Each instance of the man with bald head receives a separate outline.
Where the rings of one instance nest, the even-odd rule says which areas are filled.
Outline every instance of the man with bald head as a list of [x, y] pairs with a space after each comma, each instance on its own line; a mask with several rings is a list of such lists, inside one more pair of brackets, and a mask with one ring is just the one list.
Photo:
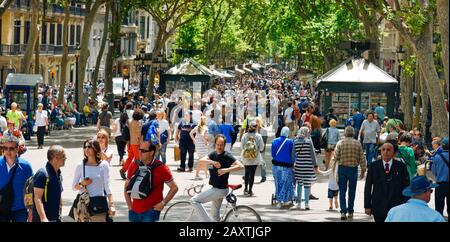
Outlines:
[[385, 143], [381, 148], [381, 155], [382, 159], [374, 162], [369, 165], [365, 184], [364, 203], [365, 213], [370, 216], [373, 215], [376, 222], [382, 222], [386, 219], [388, 212], [391, 208], [404, 203], [409, 199], [403, 195], [401, 191], [409, 185], [409, 177], [406, 166], [401, 161], [394, 159], [394, 149], [393, 145], [389, 143]]

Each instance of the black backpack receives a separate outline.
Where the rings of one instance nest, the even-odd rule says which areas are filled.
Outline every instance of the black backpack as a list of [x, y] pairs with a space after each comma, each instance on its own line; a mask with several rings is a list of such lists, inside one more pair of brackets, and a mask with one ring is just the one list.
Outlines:
[[158, 161], [158, 162], [154, 161], [153, 165], [147, 166], [141, 161], [136, 161], [139, 167], [135, 172], [131, 178], [126, 190], [127, 194], [133, 199], [138, 199], [138, 200], [147, 198], [151, 193], [153, 191], [154, 187], [152, 183], [152, 173], [153, 169], [159, 166], [163, 165], [163, 163]]
[[[34, 207], [34, 182], [36, 174], [35, 175], [30, 177], [26, 180], [25, 185], [23, 190], [24, 196], [24, 204], [27, 209], [33, 209]], [[42, 168], [40, 171], [44, 173], [46, 178], [45, 186], [44, 187], [43, 202], [47, 202], [47, 194], [49, 181], [50, 181], [48, 172], [46, 168]]]
[[130, 141], [130, 132], [128, 122], [126, 124], [122, 125], [122, 129], [121, 131], [123, 140], [126, 142]]

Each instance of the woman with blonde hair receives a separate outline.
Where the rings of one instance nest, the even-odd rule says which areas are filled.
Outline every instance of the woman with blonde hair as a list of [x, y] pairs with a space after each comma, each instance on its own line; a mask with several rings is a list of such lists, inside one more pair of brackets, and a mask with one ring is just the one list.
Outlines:
[[[208, 153], [208, 131], [207, 120], [206, 116], [201, 115], [199, 124], [192, 130], [191, 129], [190, 136], [192, 140], [195, 145], [195, 150], [199, 158], [205, 157]], [[207, 178], [208, 176], [208, 170], [206, 165], [200, 162], [197, 163], [195, 179], [200, 180], [199, 172], [203, 170]], [[195, 138], [194, 136], [195, 133]]]
[[325, 150], [325, 160], [324, 158], [325, 166], [325, 170], [328, 170], [329, 166], [331, 160], [334, 155], [334, 150], [336, 146], [336, 145], [340, 138], [339, 134], [339, 130], [336, 127], [337, 122], [333, 119], [332, 118], [329, 122], [329, 128], [327, 128], [324, 134], [325, 135], [327, 136], [327, 147]]
[[109, 137], [108, 132], [104, 129], [100, 129], [100, 130], [97, 134], [97, 141], [99, 142], [101, 150], [101, 159], [108, 162], [110, 165], [112, 158], [113, 154], [113, 150], [109, 147]]

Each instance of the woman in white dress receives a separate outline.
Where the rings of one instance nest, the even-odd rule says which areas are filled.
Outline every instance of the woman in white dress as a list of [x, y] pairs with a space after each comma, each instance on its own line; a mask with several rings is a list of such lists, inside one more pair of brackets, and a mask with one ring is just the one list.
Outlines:
[[[208, 153], [208, 129], [207, 125], [206, 116], [201, 116], [200, 121], [200, 122], [195, 128], [191, 130], [190, 135], [195, 145], [195, 151], [196, 151], [199, 158], [201, 158], [207, 155]], [[196, 170], [196, 174], [195, 179], [199, 180], [203, 179], [199, 176], [199, 171], [204, 171], [204, 172], [207, 178], [208, 176], [208, 170], [206, 165], [199, 162], [197, 164]]]

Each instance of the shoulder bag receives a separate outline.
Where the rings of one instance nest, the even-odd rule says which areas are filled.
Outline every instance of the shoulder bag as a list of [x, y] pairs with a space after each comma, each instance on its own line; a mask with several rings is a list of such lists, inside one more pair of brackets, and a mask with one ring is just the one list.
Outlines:
[[18, 165], [18, 163], [16, 163], [13, 169], [14, 169], [12, 174], [8, 182], [5, 186], [0, 189], [0, 216], [9, 216], [11, 213], [11, 209], [13, 204], [14, 196], [13, 184], [13, 180], [15, 176]]

